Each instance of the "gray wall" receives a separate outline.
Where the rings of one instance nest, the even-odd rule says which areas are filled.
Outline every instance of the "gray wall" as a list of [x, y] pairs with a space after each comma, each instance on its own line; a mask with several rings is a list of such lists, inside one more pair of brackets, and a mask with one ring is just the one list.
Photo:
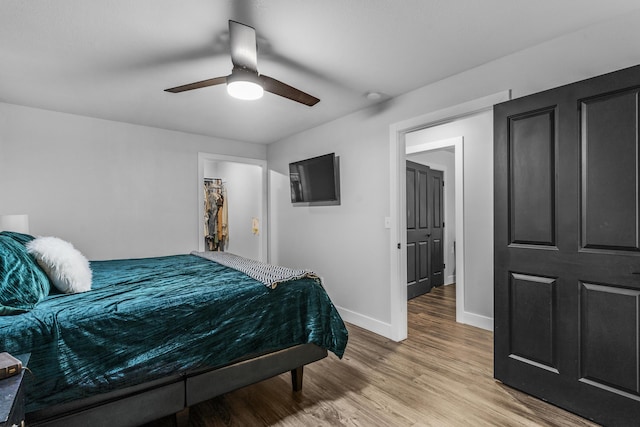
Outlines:
[[33, 234], [58, 236], [71, 242], [90, 259], [106, 259], [140, 257], [185, 253], [198, 248], [199, 233], [198, 196], [202, 190], [198, 178], [198, 152], [210, 152], [261, 159], [266, 159], [266, 146], [213, 138], [0, 103], [0, 214], [27, 213], [30, 219], [30, 229]]
[[[269, 145], [271, 238], [270, 250], [273, 261], [287, 265], [311, 267], [325, 277], [325, 287], [346, 320], [387, 336], [391, 336], [391, 315], [390, 300], [392, 279], [390, 268], [391, 251], [395, 249], [396, 242], [391, 242], [389, 230], [384, 228], [384, 218], [390, 215], [390, 127], [394, 124], [446, 108], [510, 89], [515, 98], [640, 63], [638, 13], [633, 13], [544, 43], [437, 82], [389, 101], [381, 108], [360, 111]], [[332, 151], [341, 156], [342, 190], [342, 205], [338, 207], [300, 208], [290, 206], [287, 176], [288, 162]], [[492, 316], [492, 272], [485, 253], [472, 247], [464, 252], [467, 259], [488, 269], [474, 295], [468, 295], [469, 302], [478, 300], [477, 314]], [[465, 151], [468, 161], [486, 162], [492, 159], [492, 142]], [[492, 216], [485, 209], [474, 219], [492, 230]], [[491, 183], [485, 181], [486, 193], [492, 194]], [[489, 239], [482, 248], [491, 248], [493, 242]]]

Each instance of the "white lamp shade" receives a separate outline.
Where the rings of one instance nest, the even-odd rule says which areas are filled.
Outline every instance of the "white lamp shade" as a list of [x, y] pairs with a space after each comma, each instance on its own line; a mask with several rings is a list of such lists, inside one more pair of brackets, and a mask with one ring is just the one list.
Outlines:
[[250, 81], [238, 80], [228, 82], [227, 87], [227, 92], [233, 97], [238, 99], [247, 100], [254, 100], [258, 99], [262, 97], [264, 92], [263, 88], [258, 84], [254, 82]]
[[29, 233], [29, 223], [27, 214], [17, 214], [15, 215], [0, 215], [0, 231], [10, 231], [22, 233], [27, 234]]
[[234, 66], [232, 73], [226, 79], [228, 94], [235, 98], [246, 100], [255, 100], [260, 98], [263, 96], [264, 90], [261, 84], [261, 81], [257, 71], [253, 71]]

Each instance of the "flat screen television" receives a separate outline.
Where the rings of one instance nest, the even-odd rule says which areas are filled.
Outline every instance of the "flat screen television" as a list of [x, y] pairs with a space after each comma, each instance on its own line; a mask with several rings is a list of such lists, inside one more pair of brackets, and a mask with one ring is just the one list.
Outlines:
[[340, 191], [339, 158], [333, 153], [328, 154], [295, 162], [289, 164], [289, 171], [291, 191], [291, 201], [294, 206], [317, 206], [340, 205]]

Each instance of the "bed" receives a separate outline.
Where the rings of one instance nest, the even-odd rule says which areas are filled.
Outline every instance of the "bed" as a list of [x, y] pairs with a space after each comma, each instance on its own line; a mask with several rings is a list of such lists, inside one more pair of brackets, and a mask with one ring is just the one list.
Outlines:
[[[342, 358], [348, 338], [345, 326], [318, 279], [305, 272], [274, 282], [264, 279], [266, 265], [235, 257], [240, 270], [230, 267], [233, 263], [205, 259], [206, 254], [193, 253], [163, 257], [91, 262], [92, 290], [67, 295], [51, 291], [31, 306], [6, 309], [11, 301], [0, 304], [0, 341], [0, 350], [14, 354], [31, 353], [27, 378], [27, 422], [31, 425], [137, 425], [168, 415], [177, 414], [179, 424], [186, 424], [189, 406], [235, 389], [291, 370], [293, 390], [299, 390], [302, 385], [303, 366], [327, 356], [327, 350]], [[31, 239], [23, 236], [1, 232], [0, 243], [19, 251]], [[248, 264], [258, 269], [250, 271], [242, 268]]]

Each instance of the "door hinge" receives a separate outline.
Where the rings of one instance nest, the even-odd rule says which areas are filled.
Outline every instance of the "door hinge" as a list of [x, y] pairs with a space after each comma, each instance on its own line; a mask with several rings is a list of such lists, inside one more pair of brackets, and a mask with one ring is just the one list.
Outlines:
[[397, 249], [401, 249], [401, 243], [397, 243]]
[[443, 229], [445, 227], [445, 223], [443, 220], [442, 225]]
[[447, 268], [446, 267], [446, 264], [443, 263], [443, 269]]
[[444, 187], [445, 186], [445, 182], [443, 180], [442, 182], [442, 186]]

